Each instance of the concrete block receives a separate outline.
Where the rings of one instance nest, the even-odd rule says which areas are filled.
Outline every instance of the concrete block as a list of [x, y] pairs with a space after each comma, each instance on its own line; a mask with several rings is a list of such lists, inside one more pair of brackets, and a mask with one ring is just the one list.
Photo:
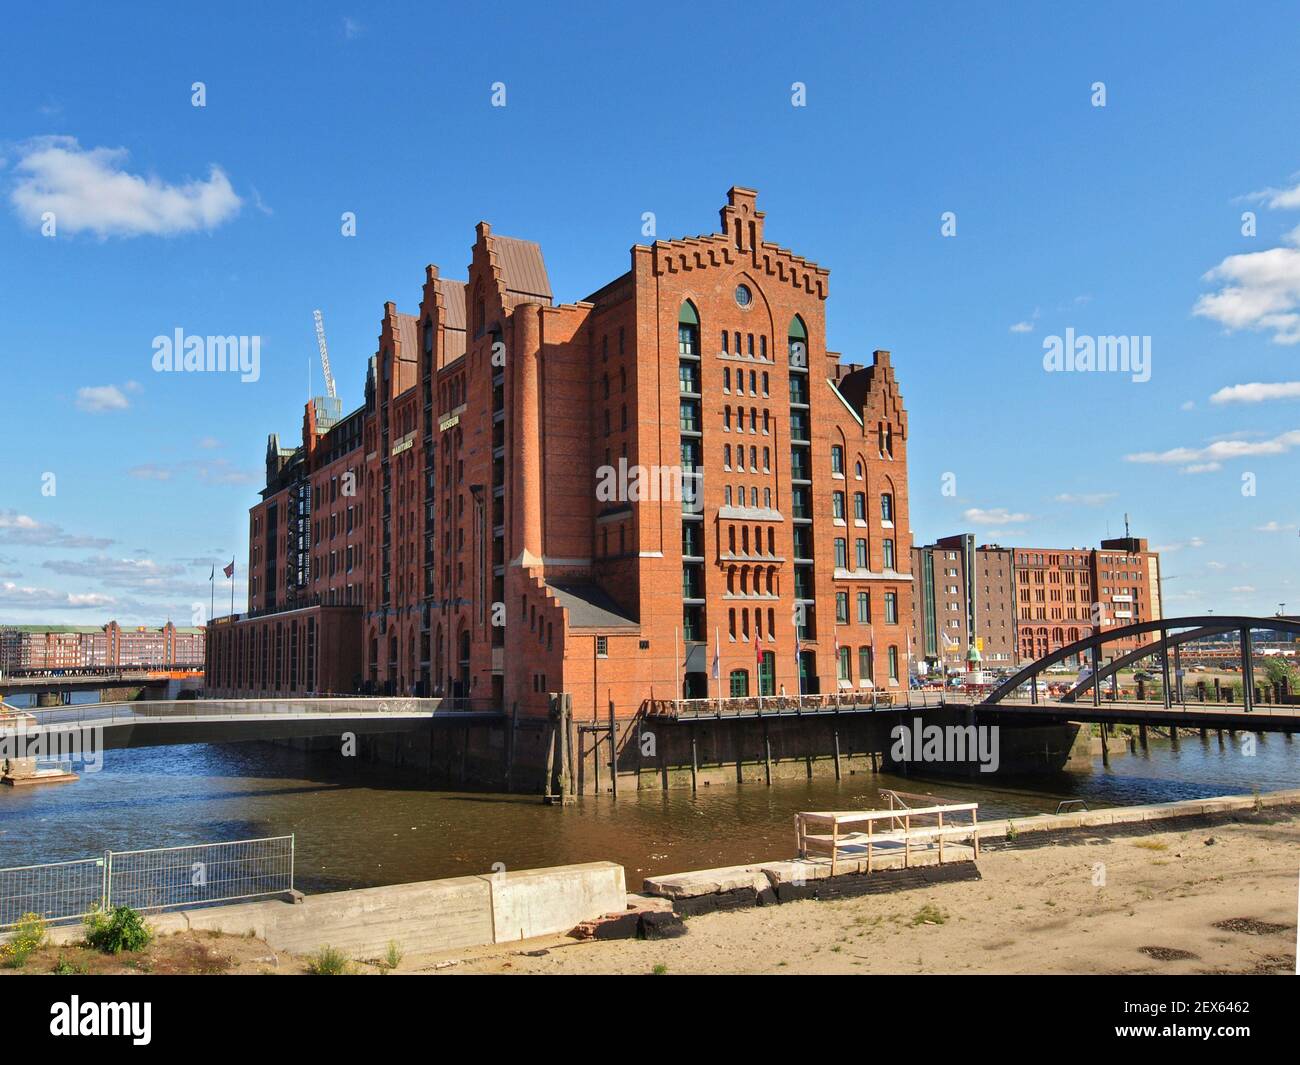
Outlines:
[[643, 893], [670, 899], [690, 898], [696, 896], [746, 890], [752, 890], [756, 893], [766, 890], [770, 884], [760, 866], [748, 865], [682, 873], [649, 878], [644, 881]]
[[480, 878], [490, 886], [494, 942], [499, 943], [566, 932], [582, 922], [604, 914], [625, 911], [627, 896], [623, 867], [611, 862], [594, 862], [545, 869], [510, 872]]

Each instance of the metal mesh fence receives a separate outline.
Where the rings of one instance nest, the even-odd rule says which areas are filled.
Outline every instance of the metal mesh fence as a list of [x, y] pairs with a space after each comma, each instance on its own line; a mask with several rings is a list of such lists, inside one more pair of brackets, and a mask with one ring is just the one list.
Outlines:
[[84, 917], [96, 904], [106, 910], [122, 904], [143, 911], [238, 900], [288, 892], [293, 890], [294, 836], [128, 851], [106, 851], [104, 858], [0, 869], [0, 928], [16, 924], [24, 914], [35, 912], [50, 921]]
[[0, 869], [0, 928], [17, 924], [25, 914], [35, 913], [50, 921], [85, 916], [95, 903], [102, 903], [105, 861], [101, 858], [13, 868]]
[[287, 892], [293, 885], [293, 836], [123, 852], [108, 853], [107, 892], [109, 906], [127, 905], [139, 911], [250, 898], [255, 896]]

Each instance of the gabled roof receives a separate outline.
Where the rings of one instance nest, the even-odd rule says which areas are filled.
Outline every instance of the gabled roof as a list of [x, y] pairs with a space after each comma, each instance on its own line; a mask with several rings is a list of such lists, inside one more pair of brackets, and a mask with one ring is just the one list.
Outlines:
[[493, 234], [489, 236], [503, 283], [510, 293], [549, 304], [554, 300], [540, 245], [535, 242]]

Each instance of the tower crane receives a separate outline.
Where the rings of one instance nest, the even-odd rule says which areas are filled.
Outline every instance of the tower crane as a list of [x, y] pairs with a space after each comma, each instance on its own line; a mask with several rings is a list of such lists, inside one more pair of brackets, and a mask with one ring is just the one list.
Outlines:
[[336, 388], [330, 365], [321, 311], [315, 309], [314, 314], [315, 329], [327, 392], [329, 398], [336, 398]]

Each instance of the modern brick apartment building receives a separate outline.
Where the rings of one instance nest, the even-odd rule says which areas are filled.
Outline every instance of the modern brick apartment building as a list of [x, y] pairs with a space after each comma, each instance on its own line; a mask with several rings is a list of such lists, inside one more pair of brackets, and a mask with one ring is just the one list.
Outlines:
[[450, 696], [524, 715], [545, 715], [550, 692], [568, 692], [579, 718], [634, 717], [647, 699], [906, 686], [912, 615], [907, 478], [907, 418], [888, 351], [876, 351], [869, 366], [846, 364], [827, 345], [828, 270], [767, 240], [753, 189], [731, 188], [717, 233], [632, 247], [629, 270], [576, 303], [556, 303], [539, 246], [478, 224], [466, 281], [447, 280], [429, 265], [415, 314], [386, 304], [360, 407], [346, 415], [328, 398], [306, 405], [300, 446], [268, 445], [266, 487], [250, 514], [249, 612], [212, 625], [208, 694], [366, 691]]
[[[1028, 663], [1092, 633], [1096, 627], [1118, 627], [1161, 618], [1159, 554], [1150, 550], [1145, 539], [1126, 537], [1101, 541], [1100, 548], [1041, 548], [976, 545], [971, 534], [962, 534], [913, 548], [913, 567], [917, 581], [914, 637], [920, 658], [951, 669], [963, 669], [970, 644], [977, 643], [984, 664], [993, 666]], [[1107, 658], [1126, 652], [1153, 640], [1149, 635], [1107, 645]]]
[[169, 621], [162, 627], [122, 626], [114, 620], [102, 626], [9, 625], [0, 628], [0, 670], [46, 670], [151, 666], [197, 668], [204, 664], [204, 628], [177, 627]]

